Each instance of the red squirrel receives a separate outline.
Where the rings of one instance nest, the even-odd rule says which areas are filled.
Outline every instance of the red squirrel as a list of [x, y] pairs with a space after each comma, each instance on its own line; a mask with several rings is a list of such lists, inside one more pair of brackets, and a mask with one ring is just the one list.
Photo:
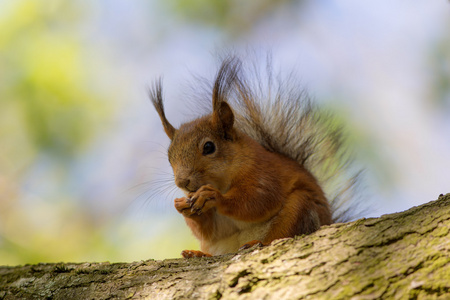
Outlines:
[[[271, 99], [261, 99], [260, 85], [255, 89], [244, 75], [241, 61], [235, 57], [224, 58], [212, 88], [212, 112], [175, 128], [166, 118], [164, 110], [161, 81], [157, 81], [148, 94], [161, 120], [165, 132], [171, 141], [168, 151], [168, 157], [174, 173], [175, 183], [187, 196], [173, 200], [176, 210], [182, 215], [195, 237], [200, 241], [201, 251], [186, 250], [181, 253], [184, 258], [227, 254], [258, 243], [266, 245], [277, 239], [312, 233], [321, 226], [333, 223], [333, 212], [336, 208], [330, 204], [321, 185], [313, 174], [314, 169], [320, 175], [327, 168], [339, 172], [343, 167], [338, 157], [341, 152], [342, 134], [332, 124], [327, 124], [327, 116], [319, 113], [299, 89], [280, 84], [274, 93], [269, 91]], [[331, 178], [330, 170], [325, 171]], [[336, 161], [330, 163], [330, 157]], [[340, 190], [345, 193], [346, 188]]]

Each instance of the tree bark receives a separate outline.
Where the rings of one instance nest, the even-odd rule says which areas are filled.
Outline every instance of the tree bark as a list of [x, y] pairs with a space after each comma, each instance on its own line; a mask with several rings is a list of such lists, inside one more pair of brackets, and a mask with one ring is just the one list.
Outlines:
[[323, 227], [315, 233], [290, 239], [277, 240], [267, 247], [257, 247], [233, 254], [208, 258], [153, 260], [130, 263], [70, 263], [29, 265], [13, 267], [0, 267], [0, 299], [141, 299], [307, 299], [450, 299], [450, 193], [439, 199], [404, 212]]

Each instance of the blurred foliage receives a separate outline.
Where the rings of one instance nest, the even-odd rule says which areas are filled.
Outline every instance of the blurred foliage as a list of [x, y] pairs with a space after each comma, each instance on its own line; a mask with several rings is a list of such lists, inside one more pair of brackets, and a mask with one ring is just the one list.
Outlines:
[[172, 10], [182, 18], [190, 22], [200, 24], [198, 25], [212, 26], [225, 31], [233, 35], [239, 36], [244, 34], [250, 30], [262, 20], [275, 11], [286, 4], [291, 3], [301, 3], [305, 1], [297, 0], [267, 0], [249, 1], [229, 0], [219, 1], [197, 0], [170, 0], [165, 2]]
[[0, 76], [2, 83], [0, 87], [0, 113], [1, 127], [0, 138], [3, 145], [10, 145], [10, 149], [2, 149], [6, 157], [16, 156], [17, 149], [24, 148], [29, 149], [27, 154], [31, 155], [38, 149], [47, 151], [56, 156], [70, 156], [88, 142], [95, 134], [95, 130], [107, 114], [98, 98], [94, 96], [88, 84], [90, 77], [84, 66], [88, 65], [82, 55], [82, 43], [74, 34], [67, 34], [76, 24], [81, 14], [80, 8], [70, 2], [50, 1], [44, 6], [37, 1], [19, 1], [10, 3], [0, 20]]
[[[83, 15], [83, 7], [73, 2], [61, 1], [47, 1], [44, 6], [41, 1], [10, 1], [1, 3], [0, 24], [0, 243], [0, 263], [17, 263], [47, 261], [54, 257], [69, 257], [75, 253], [85, 253], [85, 247], [101, 248], [101, 240], [89, 225], [81, 208], [72, 202], [69, 196], [54, 195], [55, 199], [41, 199], [26, 189], [22, 184], [29, 170], [42, 162], [42, 156], [49, 157], [44, 168], [53, 175], [40, 180], [43, 185], [62, 185], [67, 179], [67, 165], [97, 136], [112, 113], [111, 105], [106, 105], [106, 95], [100, 95], [91, 87], [92, 73], [87, 67], [91, 64], [85, 59], [83, 42], [74, 32]], [[55, 166], [47, 166], [49, 161]]]
[[[94, 5], [87, 1], [74, 2], [59, 0], [49, 0], [44, 3], [37, 0], [0, 1], [0, 264], [18, 264], [57, 261], [72, 261], [137, 260], [151, 257], [158, 259], [178, 256], [182, 245], [196, 249], [197, 245], [181, 217], [174, 220], [161, 216], [152, 215], [148, 223], [138, 222], [131, 217], [125, 221], [117, 218], [103, 220], [86, 206], [86, 201], [93, 195], [74, 195], [68, 192], [67, 186], [77, 186], [81, 180], [73, 169], [81, 157], [90, 155], [90, 147], [110, 128], [112, 119], [117, 111], [117, 89], [113, 88], [105, 93], [98, 77], [109, 72], [101, 66], [114, 64], [103, 54], [91, 55], [101, 49], [85, 36], [86, 30], [80, 30]], [[238, 1], [170, 0], [164, 3], [172, 12], [191, 24], [213, 27], [236, 37], [244, 36], [271, 15], [282, 9], [303, 5], [306, 1], [280, 0]], [[445, 36], [441, 43], [432, 49], [433, 85], [434, 98], [446, 105], [450, 101], [449, 40]], [[150, 229], [160, 234], [149, 238], [144, 242], [136, 238], [149, 235]], [[375, 147], [368, 141], [364, 145], [374, 151]]]

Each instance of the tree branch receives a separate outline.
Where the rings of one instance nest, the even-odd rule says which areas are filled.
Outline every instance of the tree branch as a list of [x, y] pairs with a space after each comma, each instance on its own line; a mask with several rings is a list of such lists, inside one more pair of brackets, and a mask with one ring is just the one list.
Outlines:
[[347, 299], [414, 298], [443, 297], [450, 292], [450, 193], [434, 201], [405, 211], [376, 218], [364, 219], [349, 223], [325, 226], [315, 233], [290, 239], [279, 240], [264, 248], [253, 248], [239, 253], [209, 258], [175, 259], [160, 261], [151, 260], [131, 263], [86, 263], [42, 264], [13, 267], [0, 267], [0, 299], [50, 298], [55, 299], [111, 299], [138, 298], [161, 299], [257, 299], [301, 299], [309, 297], [324, 299]]

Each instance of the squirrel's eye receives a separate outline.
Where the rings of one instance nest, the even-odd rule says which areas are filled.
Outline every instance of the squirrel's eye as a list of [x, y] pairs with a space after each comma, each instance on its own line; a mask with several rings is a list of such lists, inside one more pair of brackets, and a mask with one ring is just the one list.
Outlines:
[[203, 147], [203, 155], [206, 155], [214, 153], [216, 148], [214, 143], [210, 141], [209, 141], [205, 143]]

